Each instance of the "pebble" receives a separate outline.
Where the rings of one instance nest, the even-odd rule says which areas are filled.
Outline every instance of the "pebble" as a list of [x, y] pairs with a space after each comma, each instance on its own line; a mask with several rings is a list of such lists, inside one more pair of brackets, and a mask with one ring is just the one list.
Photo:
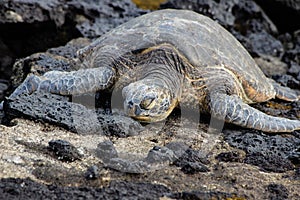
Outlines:
[[85, 174], [85, 178], [88, 180], [94, 180], [98, 178], [99, 176], [99, 170], [97, 166], [93, 165], [94, 166], [89, 167], [86, 172]]
[[60, 139], [56, 140], [52, 140], [47, 144], [49, 144], [48, 149], [53, 152], [54, 152], [55, 157], [59, 160], [67, 162], [72, 162], [76, 160], [80, 160], [82, 156], [76, 148], [69, 142], [65, 140], [61, 140]]

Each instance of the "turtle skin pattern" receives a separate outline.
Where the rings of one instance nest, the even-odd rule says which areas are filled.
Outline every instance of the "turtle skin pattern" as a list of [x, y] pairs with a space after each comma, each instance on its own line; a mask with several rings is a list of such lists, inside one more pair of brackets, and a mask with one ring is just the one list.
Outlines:
[[78, 52], [79, 64], [85, 67], [77, 71], [68, 72], [50, 71], [41, 76], [29, 75], [26, 79], [9, 98], [13, 98], [24, 93], [31, 93], [36, 90], [63, 95], [73, 95], [117, 88], [123, 91], [124, 103], [124, 108], [128, 115], [138, 120], [146, 122], [154, 122], [164, 120], [177, 105], [184, 104], [194, 107], [199, 107], [201, 112], [207, 112], [219, 119], [241, 126], [269, 132], [289, 132], [300, 129], [300, 121], [270, 116], [253, 108], [248, 104], [266, 101], [275, 97], [289, 101], [299, 101], [296, 93], [290, 89], [281, 86], [265, 76], [248, 53], [234, 37], [217, 23], [207, 17], [191, 11], [166, 9], [149, 13], [131, 20], [105, 34]]

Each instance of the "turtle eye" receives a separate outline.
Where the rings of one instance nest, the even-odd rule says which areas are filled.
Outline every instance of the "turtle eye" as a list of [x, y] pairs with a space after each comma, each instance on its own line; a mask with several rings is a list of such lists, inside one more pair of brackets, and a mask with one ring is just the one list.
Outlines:
[[155, 104], [154, 99], [156, 99], [152, 97], [148, 97], [141, 101], [140, 106], [140, 108], [147, 110], [148, 110], [154, 107]]

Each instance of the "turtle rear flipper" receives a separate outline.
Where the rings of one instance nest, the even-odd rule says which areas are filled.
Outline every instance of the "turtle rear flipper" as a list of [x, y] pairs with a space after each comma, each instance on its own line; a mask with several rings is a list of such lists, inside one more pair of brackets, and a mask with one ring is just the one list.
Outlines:
[[295, 91], [287, 87], [282, 86], [278, 83], [274, 81], [272, 81], [272, 83], [274, 87], [276, 93], [276, 97], [283, 100], [292, 102], [293, 101], [298, 101], [300, 98], [299, 94], [298, 96]]
[[211, 115], [226, 122], [249, 128], [253, 128], [259, 130], [267, 132], [291, 132], [295, 130], [300, 130], [300, 121], [271, 116], [253, 108], [247, 104], [243, 103], [239, 97], [235, 95], [230, 96], [225, 94], [218, 94], [211, 97]]

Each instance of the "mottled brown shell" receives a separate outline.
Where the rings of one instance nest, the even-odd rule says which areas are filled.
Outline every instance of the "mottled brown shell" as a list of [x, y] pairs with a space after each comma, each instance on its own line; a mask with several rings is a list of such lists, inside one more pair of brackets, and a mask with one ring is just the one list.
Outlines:
[[[183, 55], [187, 58], [187, 60], [192, 66], [200, 68], [223, 65], [228, 71], [232, 72], [241, 85], [248, 99], [254, 102], [264, 101], [274, 97], [275, 93], [273, 86], [258, 67], [253, 59], [240, 43], [226, 30], [216, 22], [207, 17], [191, 11], [166, 9], [149, 13], [134, 19], [114, 29], [100, 38], [84, 49], [82, 50], [83, 60], [89, 60], [90, 65], [100, 60], [108, 60], [99, 58], [99, 55], [104, 56], [110, 56], [112, 60], [116, 60], [121, 56], [131, 51], [137, 51], [165, 43], [171, 44]], [[198, 77], [197, 74], [187, 74], [191, 77]], [[196, 69], [187, 73], [197, 73]], [[97, 65], [105, 65], [108, 63], [97, 63]]]

